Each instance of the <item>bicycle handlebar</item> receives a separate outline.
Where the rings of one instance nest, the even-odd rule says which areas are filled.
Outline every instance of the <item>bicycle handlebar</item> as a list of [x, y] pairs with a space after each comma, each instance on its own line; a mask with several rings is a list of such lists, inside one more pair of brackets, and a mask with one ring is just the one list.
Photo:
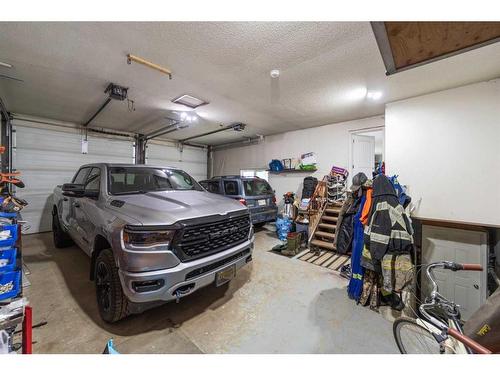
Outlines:
[[461, 264], [462, 268], [462, 270], [479, 271], [483, 271], [483, 267], [479, 264]]

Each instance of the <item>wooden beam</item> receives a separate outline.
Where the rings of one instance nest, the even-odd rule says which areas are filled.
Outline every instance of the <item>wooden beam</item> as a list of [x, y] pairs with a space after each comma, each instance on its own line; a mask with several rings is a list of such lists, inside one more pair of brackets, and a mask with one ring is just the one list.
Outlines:
[[129, 65], [133, 61], [144, 65], [168, 75], [171, 80], [172, 77], [172, 73], [170, 70], [159, 65], [146, 60], [140, 57], [131, 54], [127, 54], [127, 62]]

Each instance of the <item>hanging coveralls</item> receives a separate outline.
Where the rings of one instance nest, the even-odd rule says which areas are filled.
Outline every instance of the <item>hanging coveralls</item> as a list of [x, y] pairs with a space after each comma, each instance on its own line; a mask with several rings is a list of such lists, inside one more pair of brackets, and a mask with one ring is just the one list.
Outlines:
[[347, 291], [350, 298], [358, 301], [361, 295], [363, 286], [363, 278], [364, 270], [361, 264], [361, 257], [364, 244], [363, 235], [363, 225], [360, 220], [366, 200], [365, 194], [363, 194], [358, 211], [357, 212], [354, 217], [354, 222], [353, 241], [351, 259], [351, 276]]

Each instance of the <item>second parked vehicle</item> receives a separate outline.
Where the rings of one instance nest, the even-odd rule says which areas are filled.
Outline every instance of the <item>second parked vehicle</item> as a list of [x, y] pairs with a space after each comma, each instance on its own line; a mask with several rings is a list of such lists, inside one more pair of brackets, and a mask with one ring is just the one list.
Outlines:
[[233, 176], [217, 176], [208, 180], [200, 181], [200, 183], [208, 192], [219, 194], [238, 200], [243, 204], [247, 206], [250, 212], [252, 223], [256, 226], [264, 225], [265, 223], [275, 221], [278, 209], [276, 203], [275, 193], [267, 181], [263, 179], [255, 177], [243, 177], [235, 175]]

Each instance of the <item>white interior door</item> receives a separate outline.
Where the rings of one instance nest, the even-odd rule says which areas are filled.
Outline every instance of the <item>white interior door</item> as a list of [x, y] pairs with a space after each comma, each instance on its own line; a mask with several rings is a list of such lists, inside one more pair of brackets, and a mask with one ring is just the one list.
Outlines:
[[352, 177], [358, 173], [363, 172], [368, 178], [372, 178], [372, 172], [374, 171], [375, 161], [375, 137], [362, 135], [352, 134], [352, 167], [349, 181], [352, 181]]
[[[466, 320], [486, 301], [487, 285], [487, 236], [485, 232], [431, 226], [423, 225], [422, 230], [422, 264], [445, 260], [460, 263], [468, 263], [481, 264], [485, 271], [481, 272], [475, 271], [464, 271], [434, 270], [440, 293], [447, 298], [461, 306], [462, 318]], [[422, 276], [422, 291], [426, 296], [430, 288], [426, 277]]]

